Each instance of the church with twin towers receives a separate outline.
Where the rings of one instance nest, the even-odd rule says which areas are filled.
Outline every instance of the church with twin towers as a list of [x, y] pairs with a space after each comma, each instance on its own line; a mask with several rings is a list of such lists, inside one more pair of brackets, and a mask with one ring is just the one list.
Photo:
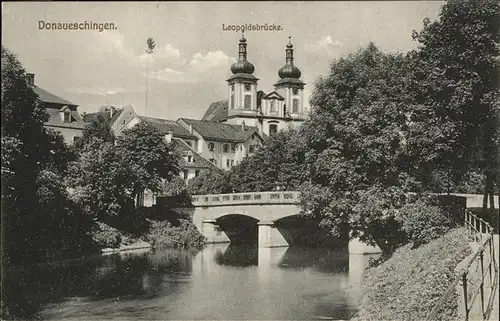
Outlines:
[[267, 93], [259, 89], [259, 78], [254, 74], [256, 69], [247, 53], [248, 42], [243, 33], [238, 43], [238, 59], [230, 68], [230, 75], [227, 79], [227, 98], [211, 103], [201, 119], [180, 118], [176, 120], [168, 120], [137, 115], [131, 105], [116, 110], [112, 118], [112, 128], [117, 135], [141, 122], [150, 123], [164, 134], [167, 141], [175, 141], [183, 156], [181, 164], [182, 171], [181, 175], [186, 181], [197, 176], [203, 171], [212, 167], [227, 170], [238, 164], [246, 157], [256, 152], [274, 134], [285, 129], [295, 129], [304, 121], [308, 111], [304, 106], [304, 89], [305, 83], [301, 81], [301, 71], [294, 63], [294, 48], [290, 38], [284, 49], [284, 65], [277, 67], [277, 78], [273, 89]]
[[[238, 45], [238, 61], [231, 66], [232, 75], [227, 79], [228, 87], [228, 103], [223, 106], [224, 111], [218, 110], [223, 115], [213, 115], [209, 109], [202, 119], [224, 121], [230, 124], [254, 126], [258, 128], [259, 132], [269, 136], [276, 132], [289, 127], [294, 128], [304, 120], [305, 113], [303, 100], [304, 96], [303, 92], [305, 84], [300, 80], [301, 72], [299, 68], [294, 65], [294, 49], [290, 40], [286, 46], [285, 53], [285, 65], [280, 68], [277, 73], [279, 77], [274, 85], [274, 90], [268, 93], [258, 89], [258, 78], [254, 75], [255, 67], [247, 58], [247, 41], [243, 34]], [[227, 116], [225, 111], [227, 107]]]

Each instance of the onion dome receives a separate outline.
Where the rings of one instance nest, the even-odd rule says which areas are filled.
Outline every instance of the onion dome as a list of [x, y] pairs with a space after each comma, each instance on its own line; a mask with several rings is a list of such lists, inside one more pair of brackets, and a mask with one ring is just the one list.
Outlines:
[[294, 67], [293, 58], [293, 46], [291, 43], [291, 37], [289, 37], [289, 42], [286, 46], [286, 63], [278, 72], [278, 76], [283, 79], [284, 78], [293, 78], [297, 79], [301, 77], [301, 73], [300, 69], [295, 66]]
[[253, 73], [255, 69], [254, 65], [247, 60], [247, 54], [246, 48], [247, 46], [245, 37], [244, 39], [244, 34], [242, 34], [242, 37], [239, 41], [239, 57], [238, 61], [231, 66], [231, 72], [234, 74], [242, 73], [247, 74], [251, 74]]

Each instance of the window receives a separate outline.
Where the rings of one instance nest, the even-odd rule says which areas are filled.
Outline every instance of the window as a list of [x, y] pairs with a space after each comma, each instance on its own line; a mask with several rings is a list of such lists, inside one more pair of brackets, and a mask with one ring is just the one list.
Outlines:
[[234, 160], [231, 160], [230, 163], [231, 166], [235, 165], [234, 164]]
[[233, 92], [231, 95], [231, 102], [230, 100], [231, 109], [234, 109], [235, 108], [234, 104], [235, 106], [235, 97]]
[[292, 109], [292, 113], [298, 113], [299, 111], [299, 99], [293, 99]]
[[272, 101], [271, 99], [270, 106], [270, 112], [274, 113], [275, 111], [276, 113], [276, 101], [274, 98]]
[[223, 152], [225, 153], [229, 152], [229, 145], [228, 144], [224, 144], [223, 147]]
[[231, 151], [234, 152], [235, 152], [236, 148], [237, 147], [233, 144], [231, 144]]
[[190, 141], [185, 141], [186, 144], [190, 147], [192, 147], [192, 142]]
[[64, 122], [67, 123], [71, 122], [71, 113], [69, 112], [64, 112]]
[[270, 124], [269, 127], [269, 135], [273, 135], [273, 134], [277, 133], [278, 126], [276, 125], [278, 124]]
[[74, 136], [73, 139], [73, 143], [75, 143], [81, 138], [78, 136]]
[[298, 88], [293, 88], [292, 91], [293, 95], [298, 95], [299, 91]]
[[234, 93], [235, 87], [235, 86], [233, 83], [231, 86], [231, 92]]
[[250, 145], [249, 148], [249, 152], [251, 153], [255, 152], [255, 145]]
[[194, 159], [192, 155], [188, 155], [187, 158], [187, 163], [193, 163], [194, 161]]
[[214, 151], [215, 147], [214, 143], [209, 143], [208, 146], [209, 151]]
[[212, 158], [208, 160], [215, 165], [216, 165], [216, 159]]
[[251, 109], [252, 98], [251, 95], [245, 95], [244, 98], [244, 109]]
[[231, 162], [230, 161], [228, 158], [226, 161], [226, 167], [230, 167]]
[[251, 84], [245, 84], [244, 87], [245, 91], [251, 91]]
[[195, 170], [195, 177], [198, 177], [200, 173], [200, 170]]
[[183, 179], [187, 179], [188, 177], [188, 171], [187, 170], [183, 170]]

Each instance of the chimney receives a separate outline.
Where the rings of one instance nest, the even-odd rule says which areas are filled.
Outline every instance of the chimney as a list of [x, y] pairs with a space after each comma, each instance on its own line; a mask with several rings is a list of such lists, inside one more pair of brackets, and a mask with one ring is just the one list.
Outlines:
[[31, 73], [26, 73], [26, 79], [28, 83], [29, 84], [27, 85], [34, 86], [34, 82], [35, 74]]
[[171, 143], [172, 141], [173, 136], [173, 132], [171, 131], [167, 131], [169, 132], [165, 135], [165, 139], [167, 143]]
[[244, 120], [241, 124], [242, 131], [245, 131], [246, 129], [245, 123]]

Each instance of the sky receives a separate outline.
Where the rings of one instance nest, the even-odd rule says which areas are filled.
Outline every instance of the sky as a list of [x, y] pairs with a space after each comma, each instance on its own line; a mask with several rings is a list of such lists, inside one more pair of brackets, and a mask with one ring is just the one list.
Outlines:
[[[285, 64], [285, 48], [290, 36], [295, 50], [295, 64], [302, 72], [302, 79], [306, 84], [305, 90], [306, 106], [318, 77], [329, 74], [329, 66], [334, 60], [352, 53], [373, 41], [384, 52], [405, 52], [418, 46], [411, 36], [413, 30], [421, 30], [424, 18], [437, 19], [443, 1], [372, 1], [322, 2], [279, 1], [275, 2], [70, 2], [14, 2], [2, 3], [2, 45], [17, 55], [27, 72], [34, 73], [36, 85], [78, 105], [80, 112], [93, 112], [103, 105], [123, 106], [131, 103], [138, 114], [174, 120], [180, 117], [200, 119], [211, 102], [227, 99], [227, 78], [231, 75], [230, 67], [238, 55], [238, 42], [241, 32], [223, 30], [232, 25], [252, 24], [281, 26], [281, 31], [246, 31], [248, 59], [255, 67], [254, 75], [259, 78], [258, 89], [268, 93], [274, 90], [273, 85], [278, 79], [277, 71]], [[86, 23], [114, 23], [112, 30], [48, 30], [41, 25], [48, 23]], [[156, 44], [153, 54], [149, 56], [145, 53], [147, 37], [152, 37]], [[148, 88], [147, 109], [145, 104], [146, 83]]]

